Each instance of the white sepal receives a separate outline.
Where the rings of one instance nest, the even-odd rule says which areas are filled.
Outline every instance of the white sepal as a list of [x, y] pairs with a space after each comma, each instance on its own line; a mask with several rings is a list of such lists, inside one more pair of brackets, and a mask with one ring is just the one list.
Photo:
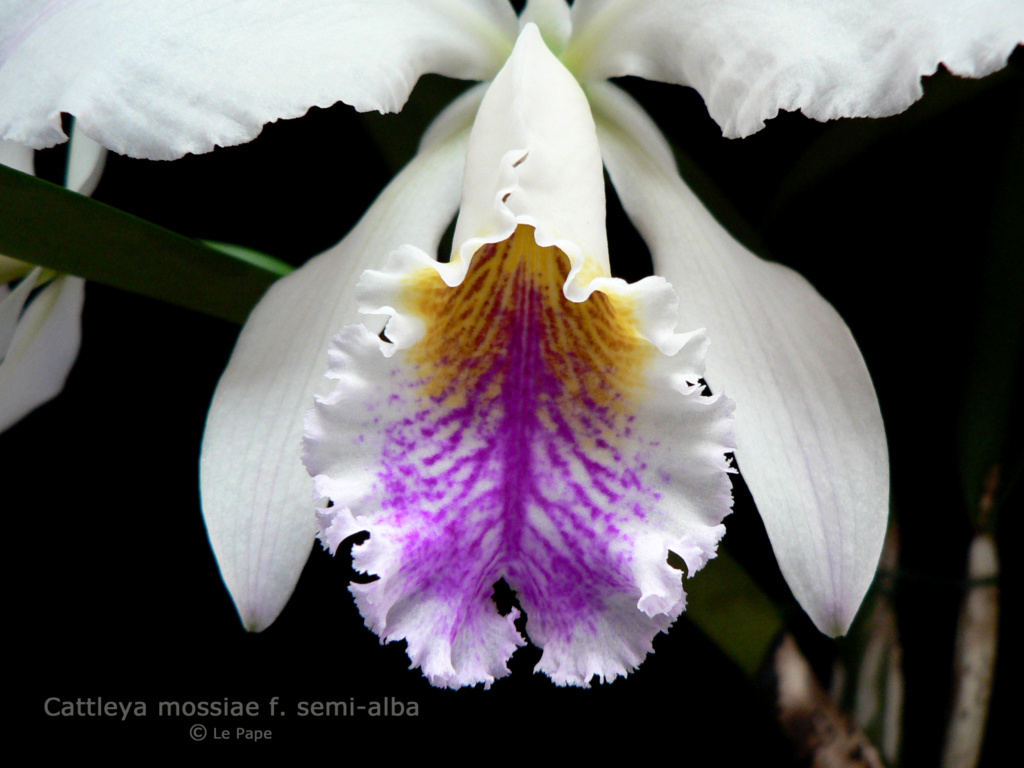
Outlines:
[[888, 454], [879, 406], [866, 366], [848, 328], [832, 307], [800, 275], [785, 267], [758, 259], [721, 227], [680, 179], [664, 139], [645, 113], [622, 91], [607, 83], [590, 89], [607, 167], [622, 203], [652, 251], [656, 272], [668, 278], [679, 294], [682, 326], [706, 326], [711, 344], [706, 378], [713, 391], [725, 390], [737, 403], [735, 418], [738, 466], [756, 501], [782, 571], [795, 595], [820, 630], [831, 635], [846, 633], [874, 575], [886, 527], [889, 493]]
[[[316, 527], [311, 493], [313, 485], [300, 460], [303, 418], [317, 392], [325, 392], [328, 342], [336, 332], [359, 317], [354, 295], [357, 276], [368, 267], [379, 266], [395, 248], [409, 241], [433, 253], [456, 211], [468, 126], [442, 117], [449, 135], [433, 134], [433, 139], [389, 185], [345, 240], [273, 285], [250, 315], [214, 396], [204, 434], [200, 470], [203, 509], [210, 540], [225, 581], [245, 626], [258, 632], [271, 624], [287, 602], [314, 542]], [[471, 116], [464, 104], [481, 94], [475, 90], [450, 109]]]

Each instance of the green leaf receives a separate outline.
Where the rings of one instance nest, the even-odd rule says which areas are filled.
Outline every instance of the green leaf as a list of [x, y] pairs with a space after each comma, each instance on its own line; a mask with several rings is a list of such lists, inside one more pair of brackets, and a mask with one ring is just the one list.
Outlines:
[[240, 245], [215, 241], [201, 240], [203, 244], [218, 251], [238, 259], [251, 265], [279, 276], [285, 276], [295, 269], [292, 266], [263, 252]]
[[[783, 619], [777, 607], [740, 565], [728, 552], [720, 548], [717, 557], [708, 564], [704, 573], [695, 579], [685, 581], [688, 594], [686, 616], [696, 625], [751, 678], [755, 678], [783, 625]], [[678, 562], [670, 554], [670, 564], [683, 565]]]
[[239, 323], [243, 321], [267, 288], [290, 268], [271, 258], [236, 246], [213, 248], [34, 177], [0, 166], [0, 254], [43, 266]]

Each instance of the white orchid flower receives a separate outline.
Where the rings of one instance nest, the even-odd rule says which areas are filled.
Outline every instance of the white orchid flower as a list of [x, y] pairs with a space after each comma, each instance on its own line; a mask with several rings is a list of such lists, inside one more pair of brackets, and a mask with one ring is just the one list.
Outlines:
[[[39, 406], [57, 396], [61, 391], [78, 355], [81, 338], [81, 315], [84, 298], [84, 280], [75, 276], [47, 274], [45, 269], [0, 255], [0, 432], [4, 431]], [[89, 196], [97, 186], [103, 167], [106, 150], [91, 139], [75, 130], [68, 158], [65, 187]], [[29, 174], [34, 174], [33, 150], [14, 142], [0, 140], [0, 163]], [[21, 278], [12, 291], [5, 283]], [[44, 287], [29, 301], [30, 293], [44, 283]]]
[[[888, 514], [888, 467], [883, 425], [871, 381], [856, 345], [839, 315], [800, 275], [752, 255], [721, 228], [680, 180], [664, 138], [641, 109], [606, 78], [633, 75], [695, 87], [728, 137], [748, 136], [783, 108], [821, 119], [896, 114], [922, 95], [920, 80], [942, 63], [955, 74], [978, 77], [999, 69], [1024, 35], [1024, 6], [1002, 0], [862, 0], [753, 2], [749, 0], [576, 0], [531, 0], [519, 20], [504, 0], [247, 1], [122, 3], [84, 0], [61, 6], [9, 1], [0, 13], [0, 136], [40, 148], [63, 139], [58, 115], [73, 112], [86, 132], [110, 148], [138, 157], [169, 158], [251, 140], [266, 122], [341, 100], [361, 110], [399, 110], [421, 73], [491, 81], [508, 60], [523, 27], [536, 22], [547, 47], [584, 88], [595, 127], [580, 118], [564, 125], [566, 136], [585, 144], [595, 129], [601, 155], [624, 206], [651, 249], [657, 271], [678, 291], [680, 327], [708, 329], [708, 386], [735, 399], [736, 455], [792, 591], [821, 630], [836, 635], [848, 628], [874, 573]], [[315, 394], [331, 400], [325, 353], [332, 335], [358, 319], [355, 283], [365, 268], [381, 268], [392, 253], [435, 253], [443, 231], [457, 212], [468, 138], [484, 90], [477, 87], [447, 108], [424, 138], [417, 156], [392, 182], [346, 239], [270, 289], [248, 320], [212, 404], [202, 453], [202, 491], [208, 530], [226, 582], [246, 626], [257, 631], [271, 624], [285, 604], [314, 542], [309, 479], [299, 459], [303, 415]], [[470, 269], [473, 247], [505, 241], [509, 216], [520, 225], [535, 217], [536, 247], [559, 245], [577, 271], [566, 276], [564, 296], [575, 302], [604, 274], [595, 201], [587, 197], [590, 222], [544, 240], [541, 202], [566, 209], [563, 186], [539, 186], [536, 200], [502, 207], [494, 196], [511, 179], [507, 154], [487, 159], [467, 169], [454, 264], [436, 272]], [[493, 109], [536, 139], [522, 172], [557, 178], [545, 149], [553, 138], [516, 110], [539, 105], [558, 113], [542, 92]], [[681, 592], [645, 604], [637, 594], [635, 616], [670, 622]], [[569, 682], [591, 670], [608, 675], [635, 662], [635, 654], [562, 673], [553, 659], [548, 671]], [[490, 661], [473, 672], [437, 675], [450, 685], [502, 672]], [[388, 338], [410, 346], [420, 330], [389, 326]], [[399, 325], [409, 309], [380, 303]], [[361, 488], [330, 488], [343, 499], [360, 497]], [[338, 472], [319, 463], [312, 450], [311, 466], [331, 479]], [[339, 508], [327, 525], [350, 523]], [[353, 508], [350, 524], [367, 525]]]

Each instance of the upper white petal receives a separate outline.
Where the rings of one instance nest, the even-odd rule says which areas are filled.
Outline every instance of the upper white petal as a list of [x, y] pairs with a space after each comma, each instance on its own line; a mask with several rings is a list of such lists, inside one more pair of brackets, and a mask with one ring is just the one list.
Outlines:
[[[223, 576], [245, 626], [259, 631], [273, 622], [291, 595], [316, 536], [311, 480], [300, 461], [303, 416], [312, 404], [314, 393], [326, 391], [327, 348], [332, 335], [359, 317], [354, 296], [357, 277], [366, 268], [381, 265], [393, 250], [408, 242], [434, 253], [443, 232], [456, 213], [469, 121], [449, 120], [447, 114], [440, 119], [451, 131], [445, 136], [435, 130], [414, 160], [390, 183], [352, 232], [339, 244], [273, 285], [250, 315], [213, 398], [204, 436], [200, 469], [202, 501], [209, 536]], [[471, 115], [474, 110], [465, 106], [482, 95], [478, 87], [450, 108], [455, 114]]]
[[60, 112], [75, 114], [86, 134], [113, 150], [138, 157], [168, 159], [252, 140], [266, 122], [303, 115], [313, 105], [325, 107], [341, 100], [361, 110], [395, 111], [401, 108], [420, 75], [431, 72], [466, 79], [490, 79], [505, 60], [519, 28], [514, 13], [506, 0], [288, 0], [149, 0], [145, 3], [101, 0], [41, 4], [35, 0], [6, 0], [0, 9], [0, 136], [38, 148], [64, 141]]
[[780, 110], [800, 111], [818, 120], [860, 116], [880, 117], [902, 111], [922, 95], [921, 76], [933, 74], [941, 62], [956, 75], [979, 77], [1001, 68], [1016, 45], [1024, 42], [1024, 3], [1014, 0], [762, 0], [577, 0], [573, 7], [573, 36], [564, 58], [583, 80], [629, 75], [692, 86], [702, 95], [710, 113], [729, 138], [755, 133]]
[[77, 357], [81, 338], [81, 312], [84, 299], [84, 280], [70, 276], [58, 276], [37, 295], [23, 313], [0, 365], [0, 431], [5, 430], [37, 407], [59, 394]]
[[780, 566], [796, 597], [821, 631], [834, 635], [846, 632], [873, 578], [885, 533], [889, 494], [888, 457], [881, 415], [871, 380], [851, 333], [834, 309], [797, 272], [755, 257], [715, 221], [676, 173], [668, 146], [654, 124], [628, 96], [607, 83], [590, 89], [606, 164], [624, 206], [651, 249], [657, 273], [667, 277], [680, 295], [680, 316], [683, 327], [706, 326], [710, 341], [707, 380], [715, 393], [722, 391], [736, 401], [735, 422], [738, 466], [757, 503]]
[[581, 276], [610, 275], [605, 220], [605, 203], [602, 159], [589, 103], [575, 79], [547, 48], [536, 25], [528, 24], [521, 34], [511, 57], [489, 88], [478, 113], [470, 139], [460, 211], [453, 242], [453, 258], [450, 267], [441, 273], [449, 285], [460, 283], [471, 258], [481, 245], [507, 240], [519, 224], [535, 227], [537, 244], [558, 246], [569, 258], [572, 266], [566, 295], [579, 302], [585, 294], [569, 295], [585, 262], [593, 265], [593, 273]]

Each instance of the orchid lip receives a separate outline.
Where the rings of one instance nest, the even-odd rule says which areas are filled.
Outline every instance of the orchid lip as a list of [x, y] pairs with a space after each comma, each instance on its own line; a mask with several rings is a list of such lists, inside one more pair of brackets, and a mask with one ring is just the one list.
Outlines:
[[[634, 308], [643, 301], [673, 301], [672, 289], [657, 279], [630, 286], [606, 278], [582, 303], [565, 297], [570, 261], [558, 248], [538, 245], [532, 228], [521, 224], [508, 240], [481, 247], [459, 286], [447, 286], [436, 263], [410, 248], [396, 253], [385, 272], [364, 277], [364, 292], [386, 300], [402, 321], [388, 325], [394, 346], [360, 326], [349, 327], [333, 341], [330, 375], [339, 386], [308, 415], [304, 459], [315, 480], [316, 494], [333, 502], [319, 511], [322, 541], [334, 551], [346, 536], [368, 529], [371, 538], [355, 548], [355, 566], [380, 578], [352, 588], [367, 624], [385, 640], [406, 639], [411, 660], [436, 684], [453, 687], [491, 682], [507, 673], [507, 658], [525, 641], [513, 625], [518, 613], [500, 616], [491, 600], [494, 585], [503, 579], [517, 594], [531, 639], [545, 650], [538, 668], [560, 684], [585, 685], [595, 675], [608, 680], [632, 670], [651, 649], [652, 636], [666, 629], [686, 605], [679, 573], [666, 564], [670, 547], [685, 558], [691, 574], [712, 556], [731, 502], [725, 454], [731, 447], [728, 400], [701, 397], [698, 384], [704, 341], [699, 335], [685, 335], [675, 357], [667, 357], [649, 337]], [[682, 437], [659, 426], [666, 401]]]

